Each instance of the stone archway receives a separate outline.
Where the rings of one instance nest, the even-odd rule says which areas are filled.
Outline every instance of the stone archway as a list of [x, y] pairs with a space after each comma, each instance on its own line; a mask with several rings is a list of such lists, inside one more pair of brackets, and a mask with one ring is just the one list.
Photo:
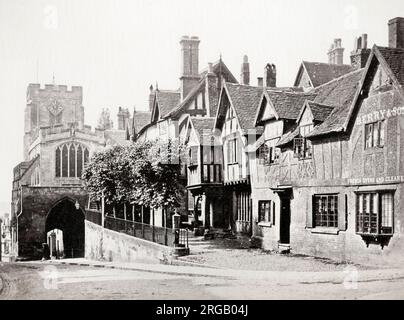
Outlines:
[[54, 205], [47, 216], [45, 226], [45, 234], [52, 230], [57, 229], [62, 231], [63, 235], [63, 239], [64, 257], [71, 258], [84, 257], [85, 226], [84, 224], [85, 216], [84, 212], [80, 208], [76, 209], [75, 202], [71, 199], [65, 198]]

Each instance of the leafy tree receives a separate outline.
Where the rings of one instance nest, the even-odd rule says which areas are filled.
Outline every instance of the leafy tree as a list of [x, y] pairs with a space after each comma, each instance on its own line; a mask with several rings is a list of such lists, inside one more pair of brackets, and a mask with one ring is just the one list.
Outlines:
[[83, 178], [86, 187], [92, 198], [99, 200], [104, 196], [107, 204], [115, 204], [130, 201], [136, 204], [154, 208], [171, 208], [178, 207], [183, 196], [183, 187], [180, 181], [180, 159], [183, 154], [184, 147], [177, 141], [170, 140], [166, 142], [152, 141], [138, 141], [128, 146], [114, 146], [94, 154], [84, 169]]

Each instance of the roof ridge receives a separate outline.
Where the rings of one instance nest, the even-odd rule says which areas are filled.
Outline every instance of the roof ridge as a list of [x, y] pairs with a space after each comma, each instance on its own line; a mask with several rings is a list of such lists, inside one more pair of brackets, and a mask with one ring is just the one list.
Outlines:
[[379, 50], [380, 48], [389, 50], [394, 51], [399, 51], [404, 53], [404, 48], [396, 48], [381, 46], [375, 45]]
[[226, 85], [230, 85], [235, 86], [243, 87], [258, 88], [256, 89], [262, 88], [264, 91], [265, 87], [259, 86], [246, 85], [246, 84], [235, 83], [227, 82], [226, 80]]
[[363, 68], [359, 68], [361, 69], [354, 70], [351, 72], [345, 74], [337, 78], [330, 80], [330, 81], [320, 85], [314, 88], [307, 92], [308, 93], [315, 91], [318, 89], [330, 84], [334, 82], [336, 82], [340, 80], [348, 77], [352, 75], [363, 71], [365, 69]]
[[332, 66], [342, 66], [354, 68], [349, 64], [335, 64], [323, 62], [308, 61], [304, 60], [303, 59], [302, 63], [320, 64]]

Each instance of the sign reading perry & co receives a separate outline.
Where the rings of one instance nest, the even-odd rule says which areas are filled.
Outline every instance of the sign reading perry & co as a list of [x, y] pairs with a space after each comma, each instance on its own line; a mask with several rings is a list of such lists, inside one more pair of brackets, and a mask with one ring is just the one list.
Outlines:
[[404, 106], [400, 107], [395, 107], [391, 109], [386, 109], [374, 111], [365, 115], [359, 116], [358, 117], [356, 123], [358, 125], [375, 122], [393, 117], [404, 115]]

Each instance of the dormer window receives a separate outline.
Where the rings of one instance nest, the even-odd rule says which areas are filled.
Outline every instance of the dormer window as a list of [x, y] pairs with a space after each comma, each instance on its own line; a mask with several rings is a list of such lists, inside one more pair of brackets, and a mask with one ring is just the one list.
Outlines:
[[280, 154], [280, 149], [274, 146], [268, 146], [267, 143], [263, 143], [257, 150], [257, 154], [256, 154], [258, 162], [261, 165], [269, 165], [278, 163]]
[[305, 138], [307, 134], [311, 132], [313, 130], [313, 126], [314, 125], [310, 124], [308, 125], [300, 126], [299, 129], [299, 135], [298, 137], [294, 139], [294, 146], [293, 148], [294, 152], [294, 156], [300, 159], [308, 159], [312, 158], [312, 146], [311, 141]]

